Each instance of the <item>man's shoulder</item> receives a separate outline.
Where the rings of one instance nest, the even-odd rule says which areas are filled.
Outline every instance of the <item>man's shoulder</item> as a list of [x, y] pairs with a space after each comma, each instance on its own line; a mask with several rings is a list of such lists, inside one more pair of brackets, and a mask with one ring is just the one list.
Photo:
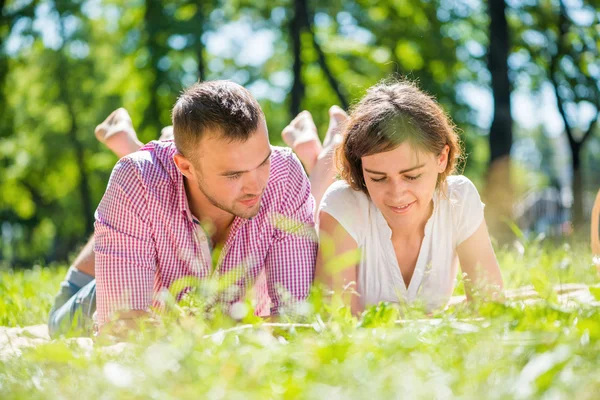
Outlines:
[[173, 159], [173, 155], [177, 152], [173, 141], [151, 141], [137, 151], [122, 158], [117, 164], [116, 168], [124, 168], [132, 172], [134, 171], [142, 181], [149, 181], [154, 183], [165, 182], [165, 179], [171, 178], [176, 169]]
[[285, 182], [292, 178], [301, 179], [307, 178], [301, 163], [297, 157], [293, 152], [291, 148], [276, 146], [271, 146], [272, 151], [271, 160], [270, 183]]

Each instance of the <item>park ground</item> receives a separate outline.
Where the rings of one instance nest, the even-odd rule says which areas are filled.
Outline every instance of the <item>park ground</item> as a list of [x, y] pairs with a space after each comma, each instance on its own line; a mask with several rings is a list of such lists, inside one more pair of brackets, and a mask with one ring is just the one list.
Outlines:
[[[54, 295], [67, 267], [63, 266], [36, 267], [26, 270], [0, 270], [0, 392], [3, 399], [67, 398], [208, 398], [212, 399], [291, 398], [499, 398], [593, 399], [600, 390], [600, 319], [598, 275], [587, 245], [581, 241], [521, 240], [497, 252], [507, 290], [522, 294], [502, 304], [456, 305], [429, 317], [414, 308], [403, 310], [384, 304], [369, 309], [359, 318], [352, 318], [347, 308], [325, 305], [319, 295], [312, 296], [310, 309], [300, 324], [265, 324], [249, 314], [236, 321], [218, 314], [205, 318], [188, 316], [195, 308], [193, 299], [175, 309], [159, 328], [133, 335], [128, 343], [94, 343], [90, 338], [66, 338], [49, 341], [44, 324]], [[462, 285], [459, 281], [454, 295], [462, 295]]]

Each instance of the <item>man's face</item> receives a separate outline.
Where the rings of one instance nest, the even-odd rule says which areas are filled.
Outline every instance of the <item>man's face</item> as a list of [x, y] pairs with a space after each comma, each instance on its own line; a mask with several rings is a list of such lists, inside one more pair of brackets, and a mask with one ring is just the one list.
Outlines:
[[254, 217], [259, 211], [262, 195], [269, 179], [271, 150], [268, 137], [268, 133], [264, 118], [260, 120], [257, 130], [244, 142], [237, 141], [231, 142], [217, 134], [210, 134], [201, 139], [194, 155], [193, 167], [196, 173], [196, 183], [199, 189], [213, 205], [236, 216], [246, 219]]

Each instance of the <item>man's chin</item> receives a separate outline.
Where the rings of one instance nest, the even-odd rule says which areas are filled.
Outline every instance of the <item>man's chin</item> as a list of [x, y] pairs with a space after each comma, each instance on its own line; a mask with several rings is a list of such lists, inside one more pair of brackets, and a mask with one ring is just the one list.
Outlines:
[[244, 219], [251, 219], [253, 218], [259, 213], [260, 209], [260, 203], [259, 201], [256, 205], [251, 208], [243, 210], [237, 209], [233, 214], [238, 217]]

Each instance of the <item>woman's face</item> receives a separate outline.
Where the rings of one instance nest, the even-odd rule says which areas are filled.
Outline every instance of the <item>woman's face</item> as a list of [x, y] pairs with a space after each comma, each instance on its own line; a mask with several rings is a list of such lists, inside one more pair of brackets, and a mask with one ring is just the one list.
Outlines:
[[393, 150], [362, 157], [362, 163], [364, 178], [369, 195], [376, 206], [382, 213], [391, 228], [408, 229], [418, 227], [428, 219], [431, 209], [431, 204], [439, 173], [444, 172], [447, 164], [449, 148], [447, 144], [441, 154], [437, 155], [429, 152], [417, 150], [408, 143], [404, 142]]

